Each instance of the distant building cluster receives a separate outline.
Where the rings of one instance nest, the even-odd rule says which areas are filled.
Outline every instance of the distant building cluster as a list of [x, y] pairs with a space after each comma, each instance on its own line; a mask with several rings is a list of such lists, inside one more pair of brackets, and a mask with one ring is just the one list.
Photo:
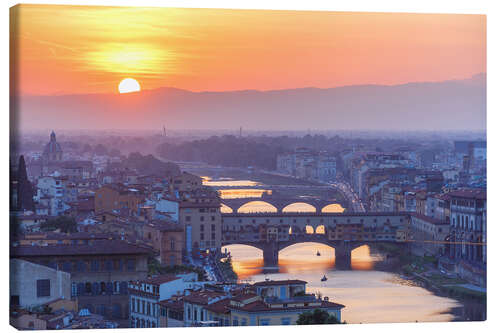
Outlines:
[[324, 152], [319, 152], [306, 148], [297, 148], [294, 152], [290, 153], [279, 154], [277, 157], [277, 171], [284, 174], [291, 175], [299, 178], [324, 182], [331, 182], [336, 180], [336, 171], [337, 167], [336, 162], [336, 157], [330, 153]]
[[[256, 214], [221, 214], [221, 200], [217, 191], [203, 184], [201, 177], [174, 169], [146, 170], [142, 155], [135, 156], [136, 166], [124, 163], [125, 159], [64, 151], [53, 131], [43, 150], [16, 157], [11, 163], [10, 195], [10, 323], [20, 329], [52, 329], [142, 327], [281, 325], [295, 324], [301, 313], [322, 309], [341, 321], [342, 305], [306, 292], [306, 282], [297, 280], [238, 283], [224, 271], [221, 245], [239, 242], [261, 242], [266, 245], [301, 238], [308, 226], [315, 225], [314, 234], [322, 234], [329, 242], [384, 241], [409, 244], [413, 254], [436, 256], [441, 266], [479, 284], [485, 284], [486, 254], [486, 146], [482, 141], [456, 142], [451, 151], [404, 147], [394, 152], [347, 150], [332, 154], [303, 148], [277, 156], [277, 173], [342, 187], [355, 212], [326, 215], [319, 211], [307, 215], [280, 213], [268, 216]], [[264, 253], [264, 261], [278, 258], [271, 249]]]
[[[434, 151], [426, 149], [419, 151], [404, 149], [395, 153], [352, 151], [347, 151], [341, 155], [347, 181], [352, 185], [352, 189], [367, 209], [372, 212], [407, 212], [411, 214], [411, 232], [414, 252], [424, 255], [435, 255], [442, 258], [441, 263], [464, 276], [477, 279], [480, 284], [485, 284], [486, 254], [486, 143], [482, 141], [456, 141], [451, 151]], [[480, 274], [469, 274], [472, 270]]]
[[[22, 156], [11, 167], [11, 211], [10, 288], [11, 324], [20, 329], [55, 329], [186, 326], [219, 326], [294, 324], [299, 314], [308, 309], [322, 308], [341, 319], [340, 311], [344, 306], [305, 293], [305, 281], [267, 282], [250, 286], [234, 282], [224, 283], [217, 262], [221, 258], [222, 232], [221, 202], [218, 192], [202, 184], [200, 177], [185, 172], [160, 175], [146, 174], [140, 169], [127, 167], [114, 158], [104, 162], [101, 156], [87, 156], [88, 160], [78, 159], [75, 155], [65, 154], [53, 131], [42, 153], [31, 153], [27, 164]], [[157, 270], [167, 269], [173, 273], [163, 274]], [[201, 277], [195, 267], [204, 272]]]

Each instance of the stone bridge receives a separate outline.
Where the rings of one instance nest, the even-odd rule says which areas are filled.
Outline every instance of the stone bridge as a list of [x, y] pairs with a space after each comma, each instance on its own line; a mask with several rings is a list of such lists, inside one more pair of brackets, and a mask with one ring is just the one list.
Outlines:
[[410, 217], [408, 213], [352, 213], [348, 214], [334, 213], [242, 213], [222, 214], [222, 246], [237, 244], [253, 246], [263, 251], [264, 263], [265, 267], [276, 267], [278, 263], [278, 255], [281, 250], [289, 246], [300, 243], [313, 242], [324, 244], [335, 249], [336, 267], [343, 269], [350, 268], [351, 251], [360, 246], [377, 242], [391, 242], [405, 245], [408, 238]]
[[317, 213], [322, 212], [325, 207], [336, 204], [340, 205], [347, 210], [351, 206], [346, 201], [340, 202], [332, 200], [328, 200], [311, 198], [274, 198], [271, 196], [268, 197], [260, 198], [248, 198], [226, 199], [221, 200], [222, 204], [230, 208], [232, 212], [237, 213], [241, 207], [254, 202], [268, 204], [270, 209], [274, 212], [281, 213], [292, 205], [297, 203], [306, 204]]
[[[299, 237], [283, 241], [261, 241], [257, 242], [247, 241], [223, 242], [223, 246], [232, 245], [248, 245], [259, 249], [263, 251], [264, 264], [265, 268], [276, 268], [278, 265], [279, 252], [288, 247], [297, 244], [311, 242], [323, 244], [335, 249], [335, 267], [342, 270], [347, 270], [351, 268], [351, 252], [361, 246], [370, 244], [370, 242], [356, 241], [347, 241], [337, 240], [333, 241], [324, 236], [320, 237], [315, 237], [318, 235], [306, 235]], [[315, 255], [313, 252], [311, 255]]]

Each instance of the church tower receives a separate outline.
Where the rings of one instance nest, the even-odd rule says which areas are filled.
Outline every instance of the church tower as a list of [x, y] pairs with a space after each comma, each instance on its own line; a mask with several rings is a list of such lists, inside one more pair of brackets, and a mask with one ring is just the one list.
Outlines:
[[48, 162], [62, 161], [62, 154], [63, 153], [62, 149], [59, 144], [56, 140], [56, 135], [53, 130], [50, 136], [50, 140], [46, 145], [43, 152], [42, 157], [43, 161]]

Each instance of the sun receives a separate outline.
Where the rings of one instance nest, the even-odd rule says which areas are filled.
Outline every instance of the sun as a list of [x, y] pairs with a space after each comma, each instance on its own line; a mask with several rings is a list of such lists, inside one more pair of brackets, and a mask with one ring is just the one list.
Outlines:
[[118, 87], [118, 89], [120, 93], [124, 93], [137, 92], [141, 90], [140, 84], [134, 79], [132, 78], [124, 78], [120, 83]]

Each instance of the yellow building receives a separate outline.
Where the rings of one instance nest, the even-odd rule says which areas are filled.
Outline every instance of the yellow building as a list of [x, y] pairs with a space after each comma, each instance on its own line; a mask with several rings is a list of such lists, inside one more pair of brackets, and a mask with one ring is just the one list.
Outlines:
[[114, 210], [127, 209], [134, 213], [138, 212], [139, 203], [144, 202], [144, 195], [139, 190], [125, 186], [122, 184], [107, 184], [95, 191], [95, 197], [94, 201], [95, 209], [95, 213], [98, 214], [104, 212], [111, 212]]

